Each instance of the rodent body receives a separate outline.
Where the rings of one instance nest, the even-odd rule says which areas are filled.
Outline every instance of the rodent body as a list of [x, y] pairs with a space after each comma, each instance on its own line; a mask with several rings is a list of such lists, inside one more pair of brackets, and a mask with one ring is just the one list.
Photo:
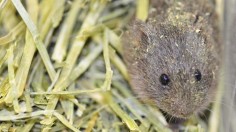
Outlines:
[[218, 36], [218, 32], [215, 14], [214, 3], [210, 0], [175, 0], [171, 1], [163, 0], [157, 0], [154, 6], [157, 10], [156, 14], [150, 16], [146, 23], [138, 20], [133, 21], [128, 30], [123, 36], [124, 59], [127, 65], [130, 77], [130, 83], [135, 94], [143, 101], [156, 106], [171, 115], [176, 117], [185, 118], [200, 111], [208, 106], [209, 103], [213, 100], [216, 89], [219, 68], [220, 62], [219, 64], [220, 56], [219, 58], [220, 46]]

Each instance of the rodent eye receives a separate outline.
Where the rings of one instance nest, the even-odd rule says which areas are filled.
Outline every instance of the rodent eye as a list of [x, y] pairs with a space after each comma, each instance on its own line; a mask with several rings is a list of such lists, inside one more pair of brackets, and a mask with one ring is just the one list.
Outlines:
[[197, 81], [200, 81], [202, 77], [201, 73], [197, 68], [195, 72], [194, 71], [194, 76]]
[[161, 74], [160, 79], [159, 77], [159, 81], [160, 81], [162, 85], [168, 85], [170, 81], [169, 77], [165, 74]]

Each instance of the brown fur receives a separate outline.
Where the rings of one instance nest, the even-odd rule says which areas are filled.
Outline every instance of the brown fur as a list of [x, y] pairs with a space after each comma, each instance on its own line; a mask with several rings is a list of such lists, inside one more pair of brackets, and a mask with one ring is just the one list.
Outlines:
[[[147, 22], [142, 22], [138, 20], [133, 21], [130, 25], [127, 32], [123, 35], [123, 39], [124, 58], [129, 71], [132, 88], [139, 98], [145, 102], [150, 102], [166, 112], [174, 116], [185, 118], [205, 108], [213, 99], [218, 76], [219, 62], [219, 57], [218, 55], [220, 47], [218, 41], [218, 29], [216, 29], [214, 7], [214, 3], [211, 3], [210, 0], [202, 0], [198, 1], [194, 0], [167, 0], [159, 0], [165, 8], [163, 12], [158, 5], [153, 5], [159, 12], [155, 15], [152, 13]], [[170, 83], [166, 86], [162, 85], [159, 80], [161, 74], [166, 73], [170, 79]], [[199, 69], [202, 75], [202, 79], [200, 81], [196, 81], [194, 77], [194, 70]]]

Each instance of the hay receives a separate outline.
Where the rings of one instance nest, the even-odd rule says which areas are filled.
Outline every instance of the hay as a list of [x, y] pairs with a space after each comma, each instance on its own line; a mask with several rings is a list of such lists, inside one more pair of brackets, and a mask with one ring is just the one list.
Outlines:
[[[160, 111], [149, 106], [142, 104], [135, 98], [131, 92], [127, 82], [128, 78], [126, 67], [120, 56], [122, 52], [120, 37], [122, 34], [122, 29], [128, 22], [135, 12], [135, 0], [115, 0], [111, 1], [105, 0], [39, 0], [2, 0], [0, 4], [0, 68], [0, 130], [3, 131], [55, 131], [70, 130], [75, 131], [118, 131], [155, 131], [168, 132], [170, 130], [164, 117]], [[207, 125], [199, 118], [191, 118], [183, 128], [187, 131], [196, 131], [200, 132], [207, 129]], [[137, 15], [144, 20], [147, 16], [147, 8], [148, 4], [141, 0], [139, 0]]]

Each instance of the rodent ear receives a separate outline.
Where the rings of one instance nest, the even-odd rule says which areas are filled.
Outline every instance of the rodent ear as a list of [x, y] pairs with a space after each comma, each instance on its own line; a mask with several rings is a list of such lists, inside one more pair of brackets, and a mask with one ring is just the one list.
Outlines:
[[148, 36], [145, 32], [141, 31], [140, 30], [139, 37], [140, 35], [139, 39], [140, 37], [140, 42], [145, 45], [146, 45], [150, 42], [147, 40], [149, 40]]
[[[147, 46], [149, 42], [148, 31], [150, 31], [146, 29], [148, 29], [147, 24], [139, 20], [135, 20], [128, 26], [128, 30], [122, 35], [122, 40], [123, 46], [121, 46], [125, 49], [124, 52], [130, 53], [135, 52], [132, 54], [138, 54], [142, 52], [145, 52], [147, 48]], [[135, 55], [138, 56], [140, 55]]]
[[143, 46], [148, 45], [149, 41], [148, 32], [149, 31], [148, 27], [146, 23], [140, 20], [135, 20], [132, 25], [132, 31], [134, 35], [134, 37], [138, 43], [142, 45]]

